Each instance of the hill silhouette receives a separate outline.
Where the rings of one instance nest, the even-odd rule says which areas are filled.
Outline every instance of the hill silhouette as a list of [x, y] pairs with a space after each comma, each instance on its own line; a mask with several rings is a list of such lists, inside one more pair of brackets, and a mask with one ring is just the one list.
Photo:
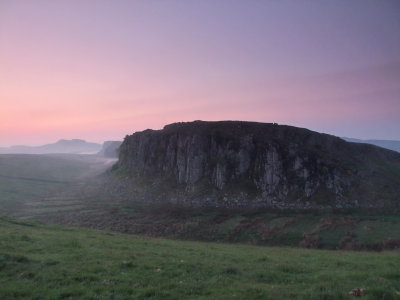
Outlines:
[[79, 139], [75, 139], [69, 140], [61, 139], [54, 143], [37, 146], [29, 146], [19, 145], [8, 147], [0, 148], [0, 154], [14, 154], [18, 153], [25, 154], [38, 154], [61, 153], [81, 154], [86, 153], [96, 153], [101, 150], [102, 145], [97, 143], [86, 142], [85, 140]]
[[132, 185], [135, 192], [130, 196], [149, 201], [163, 201], [198, 206], [251, 207], [266, 207], [305, 209], [324, 208], [391, 208], [399, 206], [400, 168], [400, 153], [370, 145], [347, 142], [340, 138], [300, 128], [272, 123], [264, 123], [233, 121], [205, 122], [196, 121], [184, 123], [176, 123], [165, 126], [163, 130], [147, 130], [127, 136], [120, 148], [119, 162], [114, 169], [115, 174], [121, 173], [129, 175], [128, 185]]

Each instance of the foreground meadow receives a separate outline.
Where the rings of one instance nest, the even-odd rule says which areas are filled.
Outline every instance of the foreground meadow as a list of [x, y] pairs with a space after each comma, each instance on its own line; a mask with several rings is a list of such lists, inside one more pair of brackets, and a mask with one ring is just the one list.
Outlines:
[[203, 299], [351, 299], [356, 297], [348, 294], [352, 289], [359, 288], [365, 289], [362, 299], [400, 299], [400, 255], [399, 251], [381, 252], [361, 252], [318, 250], [195, 242], [188, 242], [149, 238], [89, 229], [52, 226], [6, 218], [0, 218], [0, 299]]

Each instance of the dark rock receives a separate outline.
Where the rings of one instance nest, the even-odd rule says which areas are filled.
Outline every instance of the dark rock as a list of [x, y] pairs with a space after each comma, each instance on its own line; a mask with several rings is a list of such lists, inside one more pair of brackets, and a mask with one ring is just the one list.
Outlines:
[[352, 208], [393, 208], [399, 206], [400, 186], [400, 154], [395, 152], [370, 145], [349, 143], [337, 137], [300, 128], [278, 125], [274, 123], [263, 123], [232, 121], [208, 122], [197, 121], [186, 123], [176, 123], [165, 126], [163, 130], [147, 130], [127, 136], [120, 147], [119, 161], [113, 170], [114, 174], [128, 176], [132, 198], [150, 201], [165, 201], [199, 206], [252, 207], [270, 206], [271, 207], [304, 209], [327, 208], [343, 209]]
[[349, 142], [362, 143], [370, 144], [374, 145], [391, 150], [395, 151], [400, 152], [400, 141], [394, 140], [373, 140], [375, 139], [369, 140], [364, 140], [351, 138], [343, 137], [341, 138]]

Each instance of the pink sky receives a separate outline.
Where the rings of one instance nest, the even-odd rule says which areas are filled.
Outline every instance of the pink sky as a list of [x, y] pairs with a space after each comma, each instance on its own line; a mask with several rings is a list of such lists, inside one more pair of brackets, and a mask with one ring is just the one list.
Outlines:
[[148, 128], [157, 129], [168, 123], [197, 120], [247, 120], [294, 125], [341, 136], [360, 138], [400, 139], [400, 22], [398, 18], [400, 6], [390, 1], [377, 7], [376, 1], [336, 5], [305, 2], [177, 1], [12, 1], [0, 1], [0, 146], [19, 144], [39, 144], [53, 142], [61, 138], [81, 138], [91, 141], [98, 141], [121, 139], [127, 134]]

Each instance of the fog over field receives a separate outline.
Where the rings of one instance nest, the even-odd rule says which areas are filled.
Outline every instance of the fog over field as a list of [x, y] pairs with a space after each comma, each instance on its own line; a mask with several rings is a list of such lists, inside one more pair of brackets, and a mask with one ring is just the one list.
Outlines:
[[63, 0], [0, 0], [0, 299], [311, 299], [400, 299], [400, 4], [399, 0], [327, 1], [287, 0], [278, 1], [212, 0], [191, 1], [101, 0], [72, 1]]
[[[394, 152], [373, 146], [366, 146], [345, 142], [337, 138], [290, 127], [275, 125], [246, 123], [221, 123], [225, 126], [224, 131], [218, 131], [210, 140], [221, 144], [216, 151], [220, 157], [217, 168], [226, 169], [213, 179], [216, 171], [212, 171], [212, 149], [210, 162], [204, 161], [202, 166], [191, 162], [191, 150], [201, 158], [200, 149], [208, 147], [190, 136], [199, 137], [201, 125], [197, 122], [170, 125], [165, 133], [174, 137], [173, 128], [187, 128], [178, 135], [189, 135], [195, 148], [180, 148], [186, 143], [180, 142], [175, 147], [172, 140], [166, 143], [163, 131], [147, 131], [135, 133], [132, 137], [148, 134], [157, 134], [154, 138], [143, 136], [143, 141], [149, 141], [153, 146], [136, 144], [127, 137], [122, 145], [118, 142], [107, 142], [97, 154], [54, 153], [50, 154], [0, 154], [0, 214], [49, 223], [109, 229], [122, 232], [174, 238], [242, 243], [336, 249], [383, 249], [390, 240], [400, 234], [400, 222], [398, 216], [384, 217], [398, 211], [398, 201], [390, 193], [390, 188], [397, 189], [399, 155]], [[287, 134], [298, 135], [304, 143], [308, 139], [311, 144], [298, 152], [318, 150], [319, 159], [327, 160], [319, 167], [312, 156], [293, 160], [295, 170], [301, 177], [274, 182], [274, 178], [289, 176], [291, 171], [279, 168], [281, 152], [274, 152], [274, 161], [267, 160], [266, 175], [272, 167], [274, 177], [257, 177], [260, 166], [251, 167], [259, 158], [247, 161], [248, 172], [240, 161], [262, 150], [250, 150], [245, 139], [231, 149], [232, 142], [240, 135], [237, 127], [241, 124], [256, 135], [258, 127], [263, 129], [258, 134], [279, 134], [277, 130], [289, 130]], [[263, 203], [261, 199], [253, 199], [257, 193], [265, 193], [257, 184], [270, 189], [283, 187], [301, 194], [294, 207], [287, 198], [275, 198], [273, 190]], [[348, 184], [357, 188], [360, 175], [364, 177], [363, 181], [372, 180], [368, 184], [369, 190], [362, 189], [342, 199]], [[330, 151], [334, 151], [336, 160], [344, 153], [343, 162], [330, 162], [329, 154], [323, 159], [323, 143], [328, 143]], [[178, 160], [180, 154], [186, 162], [182, 171], [169, 152], [174, 146]], [[334, 176], [345, 176], [341, 179], [333, 181], [318, 169], [327, 171], [335, 167]], [[365, 169], [359, 153], [376, 160], [375, 166], [371, 161]], [[238, 159], [238, 170], [229, 171], [223, 164], [224, 160], [232, 169]], [[190, 174], [199, 174], [199, 167], [203, 168], [203, 175], [194, 181]], [[186, 172], [187, 179], [173, 179], [179, 172]], [[228, 178], [240, 170], [246, 177]], [[222, 145], [227, 145], [229, 156], [223, 157]], [[267, 135], [263, 147], [269, 149], [269, 139]], [[333, 183], [340, 192], [329, 192]], [[201, 126], [216, 126], [220, 123], [207, 123]], [[351, 167], [341, 175], [338, 169]], [[314, 196], [312, 196], [313, 182], [317, 182]], [[332, 141], [339, 142], [338, 148], [334, 150]], [[354, 202], [355, 196], [364, 193], [362, 198]], [[283, 135], [282, 147], [289, 142]], [[257, 183], [253, 188], [249, 176]], [[322, 193], [321, 185], [326, 185], [326, 190]], [[170, 165], [169, 169], [162, 167], [165, 163]], [[154, 157], [154, 153], [159, 153], [159, 158]], [[299, 163], [304, 159], [304, 167]], [[239, 156], [234, 158], [236, 150]], [[352, 155], [356, 161], [350, 161]], [[385, 167], [389, 163], [394, 165]]]

